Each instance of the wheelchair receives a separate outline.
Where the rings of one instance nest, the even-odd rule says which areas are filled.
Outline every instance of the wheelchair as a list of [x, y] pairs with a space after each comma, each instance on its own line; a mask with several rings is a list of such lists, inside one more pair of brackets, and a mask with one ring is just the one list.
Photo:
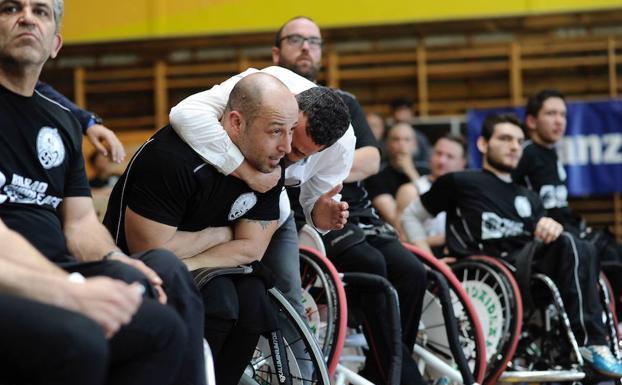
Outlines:
[[[420, 371], [425, 379], [432, 381], [445, 376], [451, 384], [482, 382], [486, 368], [484, 339], [476, 312], [467, 294], [449, 268], [432, 256], [410, 245], [403, 245], [428, 268], [429, 286], [425, 296], [421, 321], [414, 352]], [[346, 375], [351, 383], [362, 383], [339, 363], [340, 355], [347, 327], [347, 307], [343, 290], [343, 283], [354, 285], [355, 273], [338, 274], [328, 259], [319, 251], [304, 244], [324, 249], [321, 240], [314, 230], [305, 226], [299, 231], [301, 267], [305, 306], [311, 327], [316, 331], [325, 355], [331, 376], [337, 372], [337, 377]], [[451, 320], [456, 322], [445, 322]]]
[[[255, 352], [241, 379], [239, 384], [254, 385], [282, 384], [289, 385], [329, 385], [330, 381], [322, 352], [319, 347], [316, 340], [311, 333], [305, 323], [281, 293], [276, 288], [269, 288], [268, 294], [275, 311], [278, 315], [279, 328], [275, 330], [260, 336]], [[246, 274], [252, 273], [252, 267], [248, 266], [227, 268], [204, 268], [193, 272], [194, 280], [197, 287], [201, 288], [214, 278], [225, 275]]]
[[[475, 307], [483, 328], [488, 366], [483, 384], [490, 385], [500, 382], [555, 382], [594, 383], [605, 379], [585, 366], [576, 339], [570, 328], [570, 324], [560, 293], [552, 279], [542, 274], [533, 274], [527, 285], [533, 295], [525, 301], [521, 294], [520, 286], [515, 276], [516, 268], [502, 260], [487, 256], [475, 256], [461, 259], [452, 265], [452, 270], [461, 282], [472, 301]], [[611, 288], [602, 272], [599, 282], [600, 297], [604, 310], [602, 316], [609, 334], [609, 345], [615, 357], [620, 358], [620, 339]], [[526, 309], [524, 301], [529, 304]]]

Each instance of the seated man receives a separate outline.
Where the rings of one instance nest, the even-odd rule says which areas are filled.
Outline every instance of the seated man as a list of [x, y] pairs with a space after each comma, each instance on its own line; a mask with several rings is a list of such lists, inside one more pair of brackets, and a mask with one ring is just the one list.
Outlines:
[[[443, 250], [445, 243], [445, 212], [440, 213], [433, 218], [424, 222], [425, 232], [420, 234], [414, 232], [415, 227], [410, 226], [409, 222], [413, 219], [413, 214], [411, 210], [413, 201], [418, 200], [419, 196], [428, 191], [435, 180], [446, 173], [465, 170], [467, 158], [467, 143], [461, 135], [446, 134], [435, 143], [430, 161], [431, 173], [418, 178], [414, 183], [405, 183], [395, 192], [397, 201], [401, 200], [408, 203], [399, 219], [402, 231], [407, 241], [412, 243], [439, 256], [444, 254]], [[381, 199], [390, 204], [391, 200], [390, 191], [373, 198], [374, 205], [382, 205]], [[382, 191], [382, 186], [370, 180], [370, 195], [375, 195], [375, 191]], [[377, 208], [382, 213], [381, 207]]]
[[535, 252], [533, 259], [533, 270], [549, 275], [558, 286], [583, 357], [596, 371], [613, 378], [622, 377], [622, 365], [612, 354], [607, 345], [607, 333], [601, 317], [602, 307], [597, 290], [599, 263], [592, 245], [576, 238], [563, 230], [559, 223], [545, 216], [542, 200], [533, 192], [512, 182], [511, 174], [521, 159], [524, 134], [517, 119], [511, 115], [490, 115], [484, 122], [477, 146], [483, 157], [483, 171], [469, 171], [453, 173], [442, 176], [433, 184], [430, 190], [415, 202], [414, 212], [419, 220], [424, 220], [442, 211], [447, 211], [448, 246], [451, 254], [457, 257], [483, 253], [514, 263], [525, 250], [525, 245], [535, 238], [543, 241], [543, 247]]
[[[160, 278], [143, 264], [124, 255], [117, 255], [118, 261], [102, 261], [118, 251], [106, 229], [97, 221], [90, 197], [81, 150], [81, 134], [77, 122], [65, 109], [36, 92], [34, 88], [45, 61], [58, 53], [62, 40], [58, 31], [63, 10], [61, 1], [43, 0], [37, 2], [17, 1], [1, 3], [3, 11], [0, 20], [0, 39], [4, 42], [0, 47], [0, 118], [2, 129], [0, 138], [0, 218], [7, 227], [22, 235], [46, 257], [71, 272], [79, 272], [85, 276], [106, 275], [131, 283], [139, 280], [152, 298], [161, 283]], [[110, 364], [114, 374], [107, 379], [114, 384], [172, 384], [179, 375], [179, 355], [183, 360], [187, 330], [172, 310], [153, 299], [146, 298], [129, 324], [121, 329], [111, 341]], [[161, 259], [173, 258], [170, 254], [153, 252]], [[24, 263], [23, 268], [35, 270], [38, 265]], [[113, 335], [114, 326], [106, 330]], [[32, 31], [37, 31], [36, 38], [32, 38]], [[32, 373], [37, 366], [28, 366]], [[52, 293], [57, 288], [47, 287]]]
[[[182, 348], [184, 341], [177, 333], [183, 330], [180, 322], [173, 318], [162, 318], [152, 310], [145, 312], [147, 306], [137, 315], [144, 289], [139, 283], [128, 284], [124, 282], [103, 277], [85, 279], [78, 273], [69, 274], [50, 262], [19, 235], [0, 222], [0, 293], [0, 306], [8, 316], [0, 318], [0, 343], [3, 348], [0, 352], [0, 383], [21, 384], [55, 384], [74, 385], [142, 383], [141, 377], [149, 376], [151, 383], [167, 384], [182, 360], [178, 352]], [[142, 343], [149, 343], [152, 349], [132, 348], [131, 344], [135, 344], [137, 333], [135, 317], [153, 317], [158, 322], [153, 325], [155, 339], [142, 338]], [[115, 349], [127, 349], [123, 355], [113, 354]], [[160, 377], [168, 373], [169, 378]], [[130, 366], [134, 372], [127, 371]]]
[[382, 164], [379, 172], [365, 180], [365, 187], [368, 191], [371, 202], [382, 218], [396, 229], [400, 230], [399, 217], [408, 202], [396, 202], [396, 195], [399, 188], [403, 185], [414, 182], [421, 178], [412, 158], [417, 146], [414, 131], [410, 125], [403, 123], [398, 123], [390, 128], [387, 132], [386, 145], [387, 161]]
[[[248, 164], [236, 146], [225, 133], [219, 120], [222, 116], [231, 91], [235, 84], [245, 77], [257, 72], [270, 74], [282, 81], [297, 98], [300, 117], [292, 136], [291, 151], [285, 158], [285, 184], [300, 186], [301, 192], [300, 200], [306, 222], [323, 232], [343, 227], [347, 217], [347, 204], [339, 201], [338, 189], [351, 168], [356, 137], [348, 125], [349, 119], [346, 106], [334, 91], [317, 85], [289, 70], [279, 66], [271, 66], [258, 71], [251, 68], [206, 91], [191, 95], [172, 109], [170, 115], [171, 125], [183, 140], [207, 162], [224, 174], [238, 177], [256, 191], [263, 192], [273, 187], [276, 181], [270, 181], [274, 174], [260, 173]], [[281, 196], [279, 227], [274, 234], [262, 261], [274, 272], [276, 285], [302, 317], [306, 317], [302, 303], [298, 249], [298, 237], [287, 194], [284, 190]]]
[[[251, 263], [261, 259], [276, 228], [279, 215], [279, 198], [283, 184], [283, 176], [275, 187], [264, 193], [255, 193], [240, 179], [222, 174], [213, 166], [206, 163], [168, 126], [158, 132], [140, 148], [112, 192], [104, 222], [115, 236], [118, 244], [124, 251], [135, 252], [155, 247], [170, 249], [192, 270], [204, 267], [225, 267]], [[267, 287], [258, 276], [219, 277], [201, 289], [205, 305], [205, 334], [215, 358], [217, 384], [237, 384], [252, 355], [260, 333], [275, 330], [275, 324], [265, 295]], [[280, 168], [281, 160], [291, 149], [292, 131], [299, 119], [296, 99], [283, 83], [271, 75], [256, 73], [243, 78], [232, 89], [222, 121], [227, 135], [239, 149], [251, 166], [264, 173], [270, 173]]]

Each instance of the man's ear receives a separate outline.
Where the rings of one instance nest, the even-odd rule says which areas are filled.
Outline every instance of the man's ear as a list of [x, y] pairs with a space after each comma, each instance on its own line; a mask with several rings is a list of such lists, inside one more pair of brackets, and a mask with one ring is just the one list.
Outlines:
[[57, 56], [62, 46], [63, 42], [62, 36], [58, 33], [55, 34], [55, 35], [52, 49], [50, 53], [50, 58], [53, 59]]
[[280, 48], [275, 46], [273, 46], [271, 50], [272, 54], [272, 60], [274, 65], [278, 65], [279, 61], [280, 52]]
[[531, 115], [526, 115], [525, 120], [525, 124], [528, 131], [531, 131], [536, 129], [537, 119], [535, 116]]
[[243, 117], [239, 111], [231, 110], [228, 114], [229, 121], [232, 129], [232, 134], [238, 136], [241, 132], [245, 123]]
[[487, 151], [487, 146], [488, 142], [483, 136], [479, 136], [476, 143], [479, 151], [482, 155], [485, 155]]

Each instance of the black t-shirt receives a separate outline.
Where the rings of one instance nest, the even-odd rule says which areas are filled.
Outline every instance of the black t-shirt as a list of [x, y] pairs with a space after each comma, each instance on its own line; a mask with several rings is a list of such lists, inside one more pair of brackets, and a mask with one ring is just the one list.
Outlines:
[[372, 200], [378, 196], [384, 194], [388, 194], [395, 197], [399, 188], [403, 185], [411, 182], [410, 178], [402, 172], [392, 167], [390, 163], [383, 163], [382, 167], [378, 174], [372, 176], [365, 180], [365, 187], [369, 194], [369, 198]]
[[567, 201], [568, 191], [565, 183], [566, 179], [566, 173], [561, 162], [559, 160], [555, 149], [546, 148], [536, 143], [529, 141], [526, 145], [521, 159], [517, 168], [512, 175], [514, 181], [538, 193], [549, 216], [559, 222], [567, 229], [578, 229], [580, 220], [574, 217]]
[[[352, 94], [339, 90], [338, 93], [349, 109], [350, 117], [356, 140], [355, 149], [370, 146], [376, 147], [380, 151], [379, 146], [369, 126], [365, 115], [359, 103]], [[348, 183], [344, 183], [343, 188], [341, 192], [343, 201], [347, 202], [349, 206], [350, 216], [354, 217], [359, 216], [375, 216], [372, 207], [367, 190], [365, 189], [363, 181]]]
[[174, 131], [171, 127], [167, 126], [159, 131], [139, 149], [126, 170], [112, 191], [104, 221], [105, 226], [110, 230], [118, 246], [127, 252], [124, 224], [125, 207], [129, 207], [138, 214], [156, 222], [175, 227], [182, 231], [195, 232], [209, 227], [228, 226], [234, 224], [237, 219], [242, 218], [261, 220], [277, 220], [279, 216], [279, 196], [283, 186], [283, 174], [277, 186], [263, 194], [255, 192], [238, 178], [221, 174], [212, 166], [204, 162]]
[[55, 262], [70, 261], [58, 211], [64, 197], [90, 196], [81, 149], [82, 135], [79, 124], [67, 109], [41, 95], [37, 92], [31, 97], [25, 97], [14, 93], [0, 86], [0, 217], [8, 227], [18, 232], [30, 242], [44, 255]]
[[514, 183], [509, 183], [486, 171], [465, 171], [447, 174], [437, 179], [429, 191], [421, 196], [421, 202], [430, 214], [435, 215], [443, 211], [447, 212], [446, 229], [447, 242], [451, 255], [464, 256], [482, 253], [497, 257], [506, 257], [508, 253], [518, 249], [533, 238], [533, 232], [538, 221], [544, 214], [541, 200], [535, 193]]

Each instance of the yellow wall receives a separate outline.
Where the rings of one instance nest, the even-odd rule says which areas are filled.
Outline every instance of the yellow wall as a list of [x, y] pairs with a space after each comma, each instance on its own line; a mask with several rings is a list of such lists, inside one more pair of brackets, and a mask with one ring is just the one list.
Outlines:
[[437, 1], [423, 0], [237, 0], [65, 0], [65, 17], [62, 31], [66, 43], [70, 43], [213, 34], [248, 32], [273, 31], [289, 18], [296, 15], [306, 15], [311, 17], [322, 27], [333, 27], [481, 17], [538, 14], [542, 13], [622, 7], [622, 0], [443, 0]]

